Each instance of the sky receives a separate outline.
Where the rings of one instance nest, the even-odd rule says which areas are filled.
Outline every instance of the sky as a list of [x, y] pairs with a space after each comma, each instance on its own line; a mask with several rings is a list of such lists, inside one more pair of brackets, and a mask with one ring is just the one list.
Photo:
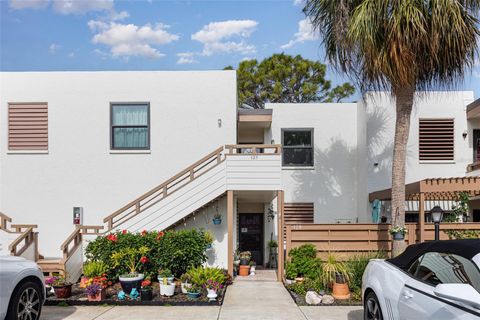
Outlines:
[[[0, 0], [0, 71], [138, 70], [217, 70], [229, 65], [236, 67], [242, 60], [255, 58], [260, 60], [275, 53], [299, 54], [306, 58], [326, 63], [320, 39], [312, 30], [302, 11], [302, 0], [269, 0], [177, 1], [73, 0]], [[457, 88], [461, 90], [474, 90], [476, 99], [480, 97], [480, 61], [473, 70]], [[329, 67], [327, 77], [335, 85], [349, 80]], [[350, 100], [358, 99], [357, 92]]]

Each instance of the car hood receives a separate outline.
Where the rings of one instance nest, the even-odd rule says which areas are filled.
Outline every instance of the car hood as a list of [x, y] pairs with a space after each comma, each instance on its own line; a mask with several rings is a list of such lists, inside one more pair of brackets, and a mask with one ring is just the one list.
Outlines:
[[9, 264], [23, 265], [23, 266], [27, 267], [27, 266], [31, 267], [36, 266], [35, 262], [28, 260], [22, 257], [14, 256], [0, 256], [0, 264], [4, 265]]

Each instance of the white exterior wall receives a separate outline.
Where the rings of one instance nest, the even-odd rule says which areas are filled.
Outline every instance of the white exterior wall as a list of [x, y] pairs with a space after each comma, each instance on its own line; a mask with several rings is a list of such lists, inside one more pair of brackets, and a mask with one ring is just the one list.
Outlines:
[[[407, 149], [406, 184], [427, 178], [444, 177], [456, 177], [465, 176], [467, 164], [472, 163], [472, 150], [471, 133], [465, 140], [461, 134], [469, 128], [466, 117], [466, 106], [474, 100], [473, 92], [469, 91], [461, 92], [431, 92], [425, 96], [418, 95], [411, 117], [411, 124]], [[368, 180], [368, 192], [391, 188], [391, 169], [395, 124], [395, 101], [391, 99], [388, 93], [378, 93], [376, 94], [367, 94], [365, 98], [366, 108], [367, 140], [368, 160], [367, 164]], [[454, 118], [455, 138], [454, 146], [455, 150], [455, 161], [431, 162], [419, 161], [419, 118]], [[378, 163], [378, 167], [374, 168], [374, 163]]]
[[[2, 131], [0, 142], [0, 210], [12, 217], [16, 223], [38, 223], [40, 252], [46, 256], [60, 256], [59, 246], [72, 230], [72, 206], [84, 206], [84, 224], [89, 225], [101, 224], [104, 217], [222, 145], [236, 142], [236, 77], [234, 71], [204, 71], [200, 72], [48, 72], [0, 73], [0, 127]], [[7, 102], [48, 102], [49, 149], [47, 154], [12, 154], [7, 151]], [[151, 149], [150, 153], [130, 154], [114, 154], [110, 152], [110, 102], [150, 102], [150, 129]], [[218, 127], [218, 118], [223, 123]]]
[[314, 167], [308, 168], [301, 167], [297, 168], [283, 167], [282, 172], [282, 183], [285, 194], [285, 202], [314, 202], [314, 223], [334, 223], [338, 221], [364, 221], [365, 217], [367, 196], [365, 180], [359, 181], [360, 176], [358, 169], [364, 161], [358, 157], [358, 105], [354, 103], [310, 103], [308, 104], [267, 104], [266, 108], [273, 108], [273, 115], [271, 129], [267, 134], [265, 141], [269, 142], [273, 139], [275, 143], [282, 143], [281, 130], [291, 128], [314, 128]]

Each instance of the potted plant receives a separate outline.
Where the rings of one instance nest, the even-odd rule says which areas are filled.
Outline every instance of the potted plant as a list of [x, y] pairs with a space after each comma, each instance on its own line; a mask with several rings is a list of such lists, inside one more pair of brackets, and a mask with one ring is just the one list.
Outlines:
[[217, 291], [222, 288], [222, 287], [221, 283], [218, 282], [211, 279], [208, 279], [206, 283], [205, 282], [204, 287], [207, 291], [207, 297], [208, 297], [210, 301], [215, 301], [218, 295], [217, 296]]
[[141, 282], [141, 286], [140, 295], [142, 301], [151, 301], [153, 298], [153, 292], [151, 284], [151, 280], [148, 278]]
[[126, 248], [112, 254], [112, 259], [114, 262], [114, 268], [119, 267], [123, 267], [128, 269], [128, 273], [120, 276], [119, 279], [122, 289], [126, 294], [130, 294], [133, 288], [136, 288], [136, 291], [139, 292], [141, 288], [141, 283], [144, 278], [144, 274], [137, 272], [138, 269], [149, 261], [146, 255], [150, 250], [145, 246], [137, 248]]
[[252, 259], [249, 263], [250, 269], [250, 275], [255, 275], [256, 266], [256, 262], [253, 260]]
[[346, 264], [336, 259], [335, 255], [329, 254], [326, 261], [322, 264], [321, 271], [324, 282], [325, 287], [332, 287], [332, 296], [336, 299], [342, 300], [350, 298], [350, 292], [348, 284], [349, 278], [349, 273]]
[[87, 285], [86, 289], [85, 289], [87, 296], [88, 301], [101, 301], [105, 299], [105, 291], [100, 284], [96, 283], [92, 283], [92, 284]]
[[56, 297], [62, 299], [69, 298], [71, 295], [72, 283], [66, 281], [65, 277], [58, 275], [60, 276], [56, 276], [50, 277], [45, 280], [45, 284], [53, 287], [55, 294]]
[[201, 294], [200, 292], [200, 288], [198, 285], [194, 284], [192, 286], [187, 289], [187, 297], [191, 299], [197, 299], [199, 298]]
[[182, 293], [187, 294], [187, 289], [191, 287], [192, 285], [192, 279], [190, 275], [191, 274], [185, 273], [180, 277], [181, 285], [181, 289]]
[[175, 291], [175, 288], [174, 277], [172, 273], [169, 269], [161, 269], [158, 276], [160, 291], [160, 295], [169, 296], [173, 296]]
[[394, 241], [395, 240], [403, 240], [405, 236], [405, 235], [408, 231], [408, 229], [404, 226], [398, 226], [390, 229], [389, 232], [392, 236]]
[[250, 268], [249, 264], [251, 257], [251, 252], [247, 251], [242, 251], [244, 252], [240, 252], [239, 256], [240, 260], [239, 272], [239, 276], [248, 276], [249, 274]]
[[212, 247], [212, 243], [213, 245], [214, 238], [213, 234], [209, 231], [206, 231], [204, 234], [205, 240], [207, 244], [207, 249], [211, 249]]
[[222, 216], [221, 214], [217, 212], [214, 216], [213, 221], [214, 224], [216, 225], [220, 225], [222, 221]]
[[91, 282], [90, 280], [96, 277], [100, 277], [105, 275], [109, 270], [109, 268], [107, 264], [103, 262], [99, 261], [89, 261], [84, 263], [83, 268], [83, 275], [81, 279], [79, 287], [85, 289]]

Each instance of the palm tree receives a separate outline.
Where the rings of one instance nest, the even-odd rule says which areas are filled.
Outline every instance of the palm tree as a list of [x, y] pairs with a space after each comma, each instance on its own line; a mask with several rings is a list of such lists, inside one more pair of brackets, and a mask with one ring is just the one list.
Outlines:
[[[426, 91], [433, 88], [452, 88], [463, 79], [464, 74], [471, 68], [478, 53], [477, 41], [480, 35], [479, 22], [480, 0], [306, 0], [304, 12], [321, 36], [326, 50], [327, 58], [334, 67], [352, 77], [363, 92], [371, 90], [389, 90], [396, 101], [396, 119], [392, 171], [392, 213], [394, 213], [394, 226], [405, 226], [405, 173], [406, 151], [412, 107], [419, 95], [415, 95], [415, 91]], [[404, 250], [405, 241], [393, 241], [393, 255], [397, 255]]]

